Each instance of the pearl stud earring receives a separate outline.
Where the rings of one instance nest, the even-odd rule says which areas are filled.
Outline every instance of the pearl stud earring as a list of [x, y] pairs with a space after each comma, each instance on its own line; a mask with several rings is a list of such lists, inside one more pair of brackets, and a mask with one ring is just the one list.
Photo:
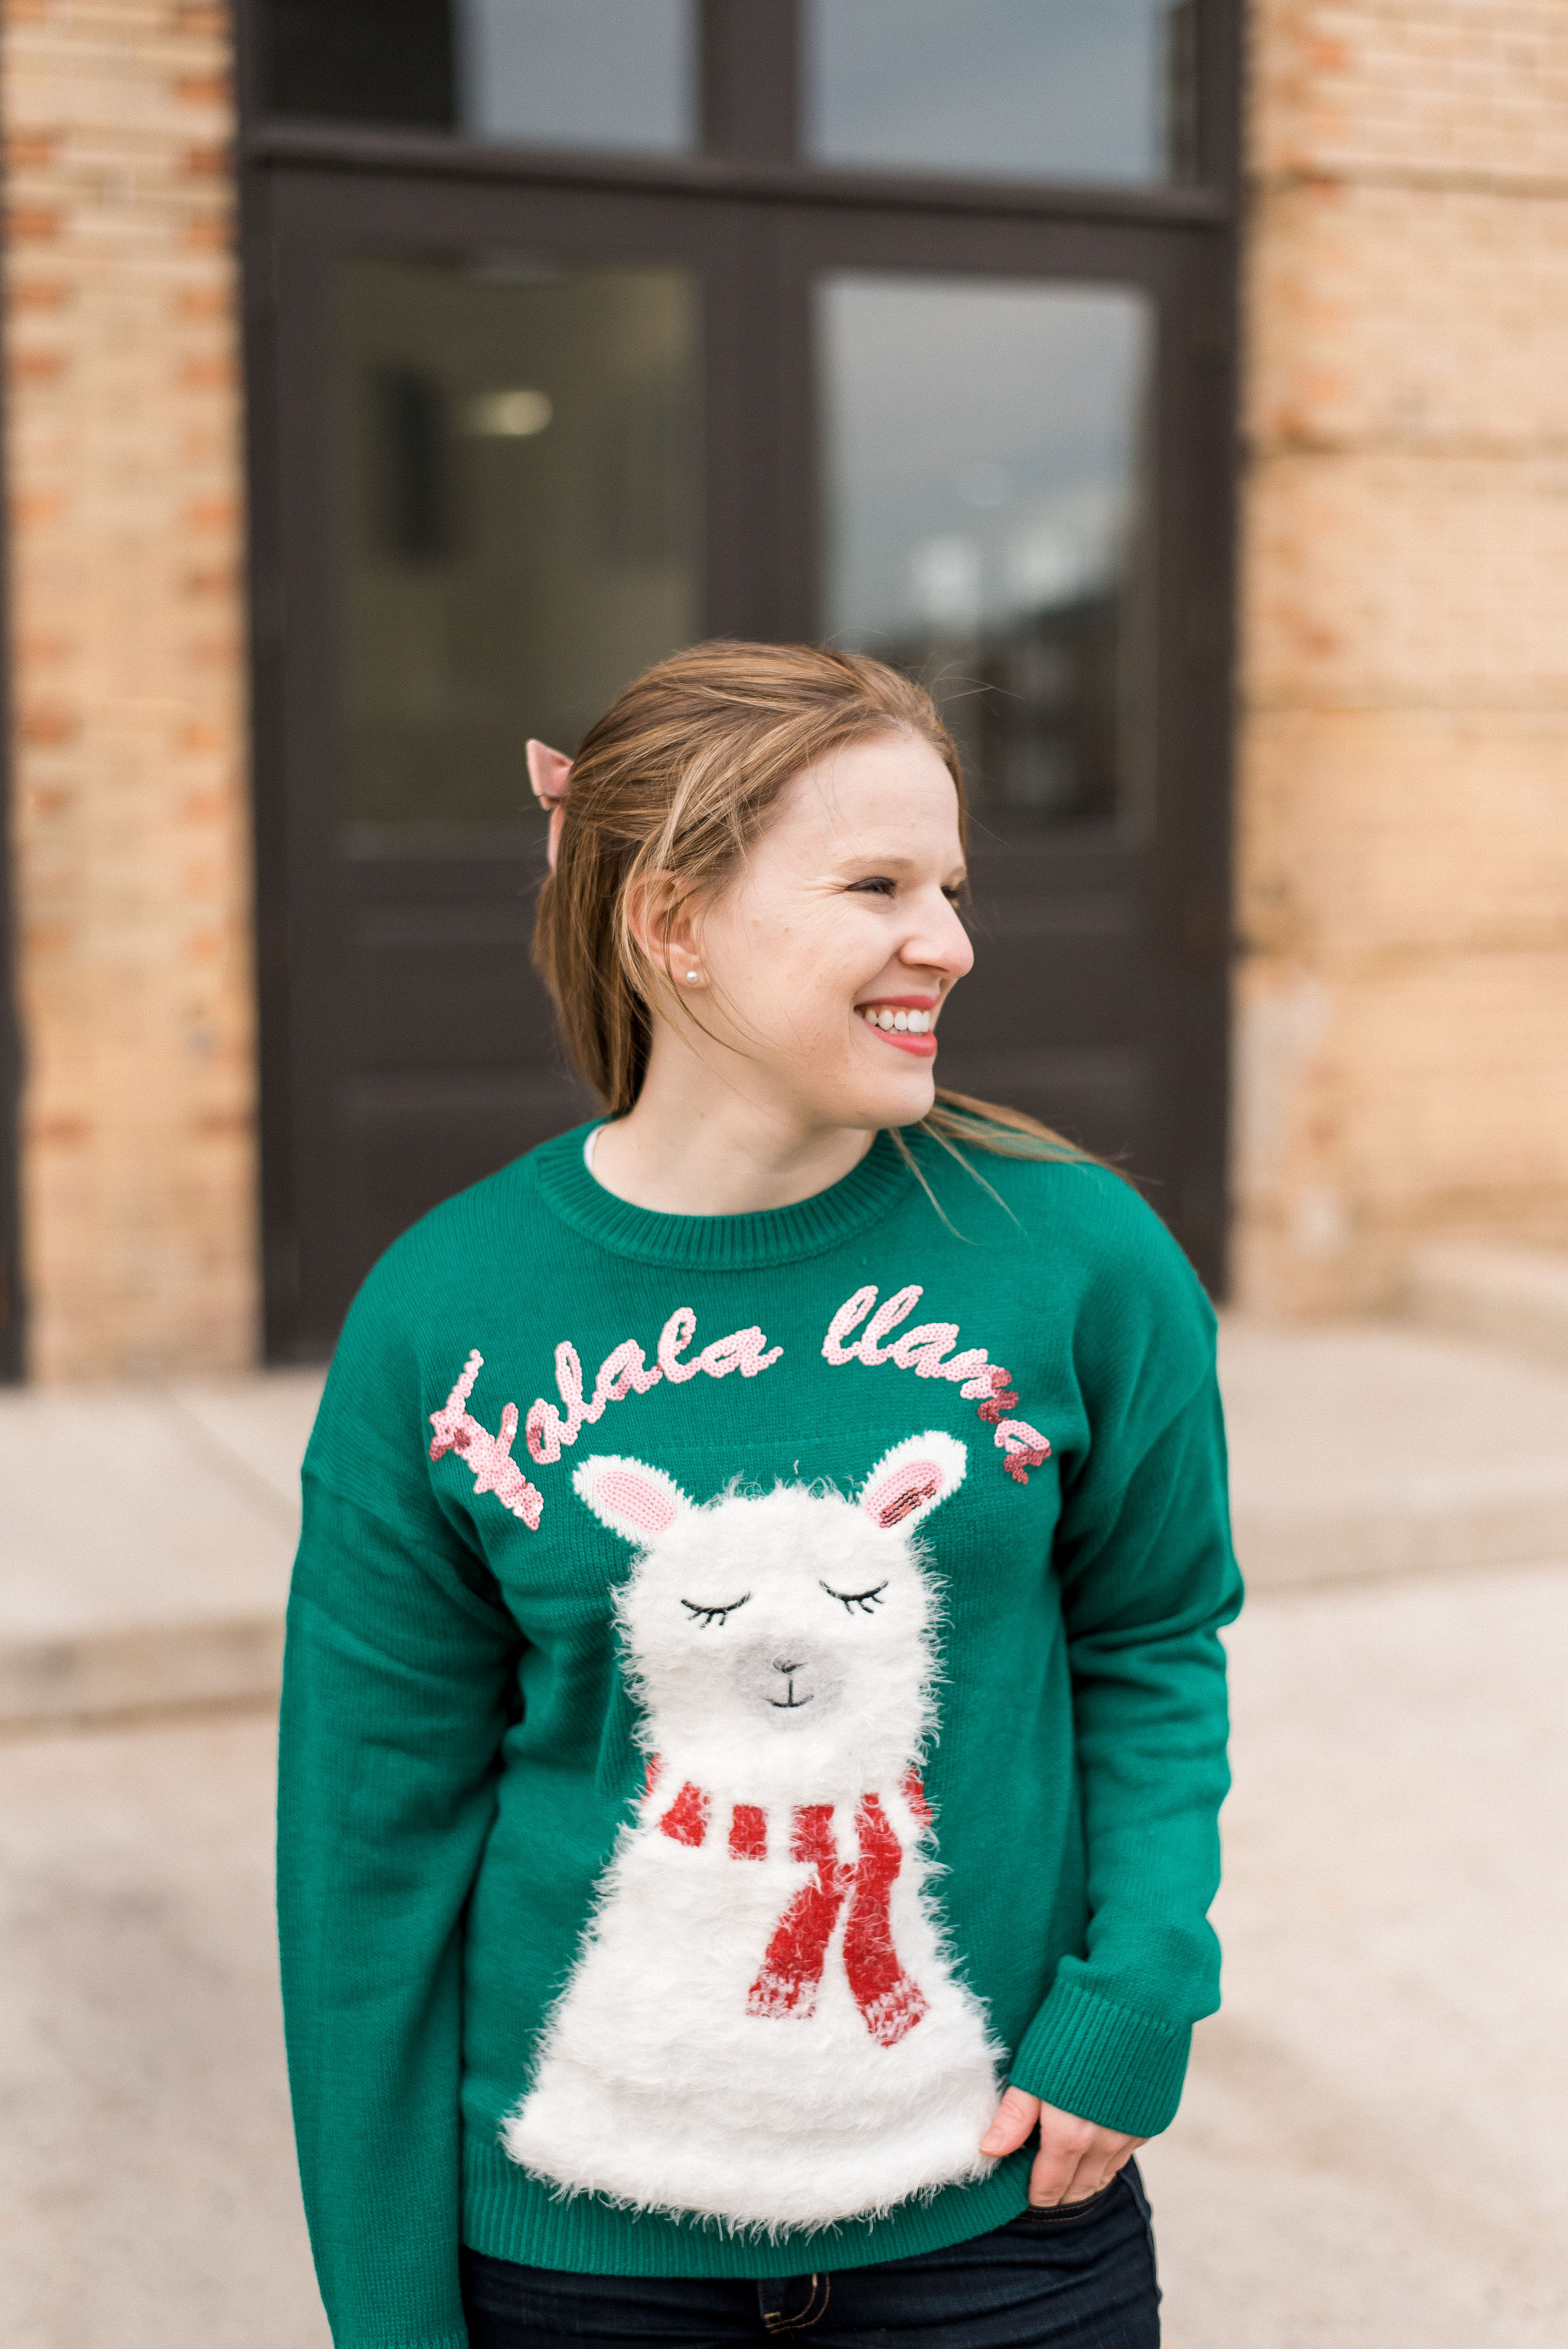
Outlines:
[[690, 969], [685, 974], [688, 982], [695, 982], [700, 976], [698, 969]]

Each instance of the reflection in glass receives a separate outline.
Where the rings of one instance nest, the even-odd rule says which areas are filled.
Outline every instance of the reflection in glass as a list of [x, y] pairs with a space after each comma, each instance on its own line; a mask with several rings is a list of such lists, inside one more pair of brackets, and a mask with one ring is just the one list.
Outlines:
[[803, 0], [805, 140], [812, 159], [911, 171], [1145, 182], [1194, 178], [1195, 0]]
[[959, 741], [977, 806], [1021, 824], [1136, 816], [1146, 802], [1150, 754], [1152, 576], [1147, 409], [1153, 329], [1146, 297], [1126, 289], [843, 273], [820, 284], [817, 326], [825, 455], [823, 620], [835, 640], [894, 661], [931, 684]]
[[273, 110], [287, 115], [383, 122], [454, 131], [474, 139], [659, 152], [685, 151], [695, 143], [697, 104], [694, 0], [272, 0], [265, 12], [268, 86]]
[[359, 254], [338, 265], [333, 393], [344, 809], [354, 823], [435, 825], [534, 819], [523, 760], [530, 733], [569, 750], [624, 681], [699, 633], [698, 302], [689, 274], [665, 266], [558, 266], [548, 259], [502, 255], [480, 263]]

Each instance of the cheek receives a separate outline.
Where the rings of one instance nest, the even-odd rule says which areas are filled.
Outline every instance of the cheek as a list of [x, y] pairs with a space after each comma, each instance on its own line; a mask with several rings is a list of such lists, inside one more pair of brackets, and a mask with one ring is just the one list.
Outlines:
[[781, 1050], [789, 1053], [841, 1048], [845, 1040], [846, 1010], [863, 978], [845, 970], [832, 954], [830, 940], [820, 942], [806, 932], [772, 951], [760, 947], [751, 959], [748, 978], [750, 1018], [757, 1032], [776, 1039]]
[[833, 906], [804, 905], [786, 913], [754, 912], [715, 936], [711, 958], [715, 979], [727, 1004], [756, 1037], [776, 1040], [784, 1053], [846, 1041], [847, 1008], [884, 967], [887, 955], [880, 936], [870, 935], [863, 916], [847, 916]]

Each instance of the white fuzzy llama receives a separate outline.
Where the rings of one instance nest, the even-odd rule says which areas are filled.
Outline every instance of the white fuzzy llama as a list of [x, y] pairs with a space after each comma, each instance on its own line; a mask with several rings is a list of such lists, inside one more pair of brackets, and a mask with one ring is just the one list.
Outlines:
[[568, 2189], [590, 2189], [630, 2204], [709, 2214], [738, 2229], [811, 2228], [882, 2210], [909, 2196], [986, 2171], [976, 2147], [999, 2095], [999, 2060], [981, 2002], [955, 1978], [930, 1909], [930, 1818], [917, 1770], [934, 1724], [932, 1629], [936, 1602], [913, 1532], [965, 1475], [965, 1445], [938, 1431], [903, 1441], [873, 1468], [856, 1501], [796, 1485], [696, 1506], [660, 1470], [626, 1458], [590, 1457], [575, 1470], [574, 1488], [603, 1522], [639, 1550], [616, 1607], [650, 1761], [647, 1790], [606, 1871], [578, 1961], [546, 2030], [533, 2083], [504, 2129], [513, 2159]]

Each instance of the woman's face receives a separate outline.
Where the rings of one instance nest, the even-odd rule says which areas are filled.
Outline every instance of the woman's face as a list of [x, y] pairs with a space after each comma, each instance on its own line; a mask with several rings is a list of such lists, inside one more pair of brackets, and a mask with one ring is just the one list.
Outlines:
[[973, 966], [973, 949], [954, 906], [965, 879], [954, 783], [939, 756], [923, 739], [899, 730], [841, 749], [792, 780], [738, 878], [694, 921], [691, 961], [671, 957], [674, 985], [721, 1049], [703, 1051], [734, 1084], [804, 1128], [901, 1126], [922, 1118], [933, 1106], [938, 1015], [951, 988]]

